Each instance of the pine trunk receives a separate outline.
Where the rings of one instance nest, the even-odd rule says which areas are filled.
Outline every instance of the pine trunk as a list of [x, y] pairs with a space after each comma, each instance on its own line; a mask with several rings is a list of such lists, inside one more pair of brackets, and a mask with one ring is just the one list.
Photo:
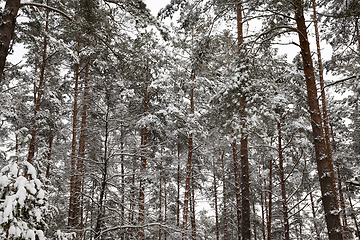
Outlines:
[[222, 167], [222, 171], [223, 177], [222, 175], [223, 189], [223, 221], [224, 227], [223, 225], [224, 231], [224, 240], [228, 240], [228, 234], [227, 217], [227, 210], [226, 193], [226, 174], [224, 164], [224, 158], [225, 150], [223, 150], [221, 157]]
[[110, 131], [109, 127], [109, 123], [108, 119], [109, 115], [109, 108], [108, 95], [107, 97], [107, 108], [105, 118], [105, 129], [104, 150], [103, 163], [102, 176], [100, 190], [99, 200], [98, 207], [98, 212], [95, 229], [94, 231], [95, 233], [95, 239], [101, 239], [102, 237], [103, 218], [105, 217], [105, 211], [104, 204], [106, 193], [107, 180], [108, 172], [108, 143]]
[[283, 213], [284, 223], [284, 240], [290, 240], [289, 229], [288, 213], [287, 200], [285, 184], [284, 168], [283, 163], [283, 156], [282, 151], [283, 153], [282, 144], [282, 139], [281, 124], [281, 120], [277, 123], [278, 135], [278, 154], [279, 160], [280, 180], [281, 188], [282, 202], [283, 210], [282, 208]]
[[[269, 176], [268, 199], [269, 197], [268, 202], [267, 227], [267, 239], [270, 240], [271, 240], [271, 236], [272, 218], [272, 193], [273, 189], [272, 188], [272, 184], [273, 166], [273, 161], [270, 157], [269, 166]], [[265, 198], [265, 202], [266, 204], [266, 200]], [[266, 194], [265, 195], [266, 197]]]
[[79, 144], [78, 155], [77, 159], [75, 183], [75, 208], [78, 214], [78, 222], [79, 235], [78, 239], [81, 239], [81, 235], [80, 231], [82, 230], [83, 226], [83, 197], [82, 192], [83, 188], [84, 168], [85, 149], [86, 132], [87, 110], [87, 104], [89, 88], [88, 84], [89, 72], [89, 62], [86, 64], [85, 71], [84, 87], [83, 102], [81, 124]]
[[[189, 202], [190, 201], [191, 189], [192, 166], [193, 142], [193, 135], [191, 131], [191, 129], [189, 129], [190, 133], [189, 132], [188, 143], [188, 154], [186, 170], [185, 191], [184, 201], [183, 218], [183, 239], [186, 239], [188, 227]], [[193, 114], [194, 112], [194, 84], [193, 84], [195, 77], [195, 72], [196, 71], [192, 70], [191, 76], [192, 86], [191, 84], [190, 95], [190, 113]]]
[[[37, 96], [35, 97], [34, 116], [30, 144], [29, 143], [29, 148], [27, 160], [31, 164], [35, 153], [35, 145], [37, 130], [37, 114], [40, 110], [40, 106], [42, 98], [43, 92], [44, 81], [47, 56], [47, 36], [45, 35], [44, 37], [42, 61], [40, 73], [39, 84], [37, 87]], [[49, 10], [46, 10], [46, 14], [45, 33], [49, 32], [48, 31], [49, 19]], [[1, 70], [1, 47], [5, 47], [4, 46], [0, 46], [0, 72], [2, 72], [3, 68]], [[0, 26], [0, 31], [1, 33], [1, 28], [6, 24]], [[2, 37], [2, 35], [0, 35], [0, 40]], [[6, 11], [6, 6], [5, 9]]]
[[[68, 226], [72, 228], [76, 227], [78, 224], [78, 220], [77, 213], [75, 207], [75, 194], [76, 166], [76, 159], [77, 127], [77, 118], [78, 108], [77, 104], [78, 98], [78, 88], [80, 69], [80, 65], [78, 62], [76, 65], [75, 75], [74, 98], [73, 108], [72, 137], [71, 161], [70, 171], [71, 175], [70, 182], [70, 190], [69, 211]], [[78, 42], [78, 49], [80, 45]], [[78, 57], [79, 55], [79, 50], [78, 52]]]
[[215, 161], [213, 161], [213, 183], [214, 199], [215, 217], [216, 240], [219, 240], [219, 224], [218, 207], [218, 196], [217, 191], [216, 174], [216, 170]]
[[322, 119], [321, 119], [316, 87], [314, 71], [309, 43], [307, 35], [307, 29], [303, 11], [303, 2], [300, 0], [294, 0], [295, 12], [295, 16], [303, 61], [304, 72], [307, 88], [308, 101], [311, 118], [316, 158], [320, 183], [322, 197], [328, 231], [329, 240], [342, 240], [343, 238], [341, 231], [341, 227], [339, 213], [336, 191], [333, 165], [331, 159], [328, 158], [327, 151], [327, 147], [322, 126]]
[[235, 187], [236, 195], [236, 199], [237, 219], [237, 239], [240, 240], [241, 240], [241, 201], [240, 182], [239, 173], [237, 159], [237, 148], [236, 139], [234, 139], [232, 145], [233, 157], [234, 167]]
[[3, 75], [4, 70], [7, 56], [9, 51], [10, 44], [15, 27], [17, 14], [20, 7], [20, 0], [7, 0], [4, 9], [1, 16], [0, 33], [0, 86], [2, 85]]
[[[242, 240], [250, 240], [251, 236], [250, 215], [250, 191], [249, 174], [248, 151], [248, 143], [246, 129], [246, 98], [243, 92], [240, 98], [240, 118], [242, 126], [241, 127], [240, 152], [241, 172], [241, 236]], [[236, 5], [237, 19], [237, 34], [238, 50], [239, 58], [244, 57], [242, 53], [242, 46], [244, 42], [243, 29], [242, 4], [243, 1], [239, 0]]]

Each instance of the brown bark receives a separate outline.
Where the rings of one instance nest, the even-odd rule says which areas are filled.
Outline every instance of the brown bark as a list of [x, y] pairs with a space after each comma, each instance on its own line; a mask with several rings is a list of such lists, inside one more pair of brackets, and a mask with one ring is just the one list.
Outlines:
[[180, 224], [180, 135], [178, 134], [177, 152], [177, 158], [178, 162], [177, 171], [177, 212], [176, 210], [177, 215], [176, 222], [178, 223], [176, 224], [179, 228]]
[[237, 160], [237, 156], [236, 139], [234, 139], [232, 145], [233, 156], [234, 168], [235, 186], [236, 196], [236, 200], [237, 218], [238, 227], [237, 232], [237, 239], [241, 240], [241, 201], [240, 182], [239, 173]]
[[[125, 222], [125, 181], [124, 159], [124, 149], [123, 124], [121, 127], [121, 140], [120, 144], [121, 152], [121, 167], [120, 165], [121, 171], [121, 189], [120, 193], [121, 195], [121, 204], [120, 209], [121, 225], [123, 226]], [[124, 230], [121, 234], [121, 240], [125, 240], [125, 233]]]
[[221, 157], [222, 167], [222, 171], [223, 177], [222, 175], [223, 189], [223, 220], [224, 224], [223, 228], [224, 234], [224, 238], [222, 239], [227, 240], [228, 238], [228, 232], [227, 227], [228, 229], [227, 222], [227, 210], [226, 193], [226, 177], [224, 163], [224, 158], [225, 150], [223, 150], [222, 153]]
[[329, 238], [331, 240], [342, 240], [343, 238], [341, 231], [341, 226], [340, 222], [338, 205], [335, 186], [335, 181], [333, 165], [331, 159], [328, 158], [327, 153], [327, 148], [324, 134], [322, 126], [322, 119], [321, 119], [316, 87], [314, 71], [309, 43], [307, 35], [307, 30], [303, 10], [303, 4], [302, 0], [295, 0], [293, 1], [295, 8], [295, 17], [303, 61], [303, 65], [307, 89], [308, 101], [311, 119], [317, 165], [323, 203]]
[[284, 170], [283, 163], [283, 156], [282, 151], [283, 153], [282, 144], [282, 139], [281, 124], [281, 120], [277, 123], [278, 135], [278, 154], [279, 160], [280, 180], [281, 190], [282, 200], [284, 224], [284, 238], [285, 240], [289, 240], [290, 239], [289, 230], [288, 209], [287, 204], [287, 200], [285, 184]]
[[20, 7], [20, 0], [7, 0], [4, 9], [4, 11], [2, 12], [0, 28], [0, 85], [2, 84], [4, 68], [5, 68], [6, 57], [7, 57], [9, 50], [10, 44], [15, 27], [17, 14]]
[[[243, 92], [240, 98], [240, 119], [242, 124], [241, 128], [240, 151], [241, 173], [241, 234], [242, 240], [250, 240], [251, 236], [250, 215], [250, 191], [249, 174], [248, 151], [248, 141], [246, 131], [246, 98]], [[239, 58], [244, 57], [242, 53], [242, 46], [244, 42], [243, 29], [242, 4], [242, 0], [238, 0], [236, 7], [237, 19], [237, 36], [238, 50]]]
[[[85, 67], [84, 91], [83, 96], [83, 103], [80, 134], [78, 153], [76, 168], [75, 183], [75, 196], [74, 207], [76, 210], [78, 216], [76, 216], [78, 222], [77, 226], [79, 230], [83, 229], [83, 199], [82, 192], [83, 188], [84, 168], [85, 148], [86, 132], [87, 124], [86, 126], [87, 116], [87, 105], [89, 88], [88, 84], [89, 72], [89, 60]], [[78, 231], [78, 238], [81, 239], [81, 231]]]
[[[78, 108], [77, 104], [78, 96], [78, 84], [79, 80], [80, 64], [78, 63], [76, 65], [75, 76], [74, 97], [73, 110], [72, 137], [72, 145], [71, 158], [70, 175], [71, 173], [70, 182], [70, 190], [69, 211], [68, 226], [73, 228], [74, 227], [78, 225], [77, 214], [75, 207], [75, 194], [76, 166], [76, 148], [77, 122], [77, 118]], [[78, 42], [78, 49], [80, 44]], [[79, 56], [79, 52], [78, 50], [78, 54]]]
[[[146, 126], [142, 128], [141, 135], [141, 160], [142, 168], [141, 166], [142, 174], [146, 174], [145, 173], [147, 166], [147, 154], [148, 134], [148, 130]], [[145, 195], [144, 193], [145, 189], [144, 185], [143, 176], [141, 176], [139, 184], [139, 214], [138, 221], [139, 225], [142, 225], [144, 221], [145, 209]], [[146, 67], [146, 73], [144, 94], [144, 98], [143, 102], [144, 106], [144, 115], [146, 116], [148, 113], [149, 93], [149, 88], [148, 90], [150, 78], [149, 71], [149, 66], [147, 62]], [[144, 230], [141, 226], [139, 229], [138, 236], [138, 240], [143, 240], [145, 236], [144, 234]]]
[[[271, 240], [271, 235], [272, 217], [272, 181], [273, 169], [272, 164], [273, 166], [273, 161], [274, 160], [270, 159], [269, 166], [269, 181], [268, 198], [269, 198], [268, 202], [268, 206], [267, 229], [267, 239], [270, 240]], [[265, 195], [266, 197], [266, 194]], [[265, 201], [266, 203], [266, 200]]]
[[[186, 170], [185, 191], [184, 201], [183, 218], [183, 239], [186, 239], [188, 225], [189, 204], [191, 192], [192, 161], [193, 147], [193, 135], [190, 130], [188, 141], [188, 154]], [[191, 76], [192, 86], [191, 84], [190, 95], [190, 113], [193, 114], [194, 112], [194, 84], [193, 84], [195, 77], [195, 72], [196, 71], [192, 70]]]
[[[40, 73], [39, 84], [37, 88], [37, 95], [35, 99], [34, 113], [34, 117], [30, 142], [27, 160], [30, 163], [32, 163], [35, 151], [35, 145], [37, 130], [37, 114], [40, 110], [40, 106], [42, 98], [45, 73], [46, 62], [47, 54], [47, 36], [44, 36], [43, 51], [42, 61]], [[46, 15], [45, 32], [48, 32], [49, 18], [49, 11], [46, 11]], [[0, 73], [1, 71], [1, 51], [0, 53]], [[1, 31], [1, 27], [5, 25], [7, 24], [5, 24], [1, 26], [0, 27], [0, 33]], [[2, 37], [2, 35], [0, 35], [0, 40]], [[6, 11], [6, 6], [5, 9]], [[0, 48], [1, 50], [1, 45]]]
[[[102, 176], [100, 190], [99, 200], [98, 207], [98, 212], [95, 229], [94, 231], [95, 233], [95, 239], [101, 239], [101, 231], [103, 224], [103, 220], [105, 213], [104, 203], [106, 194], [107, 179], [108, 173], [108, 142], [110, 133], [108, 117], [109, 117], [109, 106], [108, 95], [107, 98], [107, 108], [105, 116], [105, 129], [104, 150], [103, 163]], [[81, 236], [78, 238], [81, 239]]]
[[[159, 223], [162, 224], [162, 170], [163, 172], [162, 167], [162, 159], [161, 162], [161, 167], [159, 181]], [[161, 226], [159, 226], [159, 228], [158, 232], [159, 236], [158, 239], [161, 240], [162, 235]]]
[[47, 165], [45, 177], [46, 179], [49, 178], [50, 174], [51, 161], [52, 155], [52, 150], [53, 140], [54, 138], [52, 130], [50, 130], [49, 137], [48, 148]]
[[213, 180], [214, 198], [215, 216], [215, 220], [216, 236], [216, 240], [219, 240], [219, 224], [218, 207], [218, 196], [217, 191], [216, 174], [216, 170], [215, 161], [213, 161]]
[[[192, 240], [196, 240], [196, 234], [197, 236], [196, 227], [196, 219], [195, 202], [195, 193], [193, 184], [192, 184], [191, 191], [190, 201], [191, 213], [190, 217], [191, 221], [191, 228], [192, 232], [191, 237]], [[192, 183], [193, 183], [194, 182], [192, 176]]]

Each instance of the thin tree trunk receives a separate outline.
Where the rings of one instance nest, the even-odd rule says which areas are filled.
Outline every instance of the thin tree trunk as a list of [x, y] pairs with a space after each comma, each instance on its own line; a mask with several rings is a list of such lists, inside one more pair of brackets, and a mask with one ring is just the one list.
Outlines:
[[223, 221], [224, 227], [223, 225], [224, 231], [224, 240], [228, 240], [228, 236], [227, 215], [227, 210], [226, 193], [226, 174], [224, 164], [224, 158], [225, 150], [223, 150], [222, 152], [221, 159], [222, 167], [222, 171], [223, 177], [222, 175], [223, 189]]
[[[70, 173], [71, 171], [70, 186], [70, 192], [69, 211], [68, 226], [72, 228], [73, 228], [78, 225], [78, 216], [77, 212], [75, 208], [75, 194], [76, 166], [76, 147], [77, 139], [76, 141], [77, 131], [77, 118], [78, 108], [77, 104], [78, 98], [78, 88], [79, 76], [80, 72], [79, 71], [80, 65], [78, 62], [76, 65], [75, 75], [74, 98], [73, 108], [72, 137], [72, 143], [71, 160]], [[78, 43], [78, 57], [79, 55], [79, 51], [80, 43]]]
[[[241, 234], [242, 240], [250, 240], [251, 236], [250, 215], [250, 191], [249, 174], [248, 151], [248, 142], [246, 130], [246, 98], [244, 92], [240, 98], [240, 118], [242, 126], [241, 127], [240, 152], [241, 172], [241, 198]], [[237, 17], [237, 36], [238, 50], [239, 58], [243, 58], [242, 50], [242, 46], [244, 42], [243, 29], [242, 4], [242, 0], [238, 0], [236, 7]]]
[[281, 116], [279, 116], [279, 122], [277, 123], [278, 135], [278, 154], [279, 160], [280, 180], [281, 187], [282, 201], [283, 210], [284, 226], [284, 239], [286, 240], [290, 240], [289, 229], [288, 212], [287, 201], [285, 183], [284, 171], [283, 162], [283, 156], [282, 151], [283, 153], [282, 145], [282, 141], [281, 122]]
[[[195, 240], [196, 240], [197, 231], [196, 230], [196, 221], [195, 200], [195, 193], [193, 183], [191, 189], [190, 203], [191, 211], [191, 216], [190, 214], [191, 219], [192, 239]], [[192, 176], [192, 178], [192, 184], [194, 181]]]
[[239, 173], [237, 160], [237, 156], [236, 139], [234, 139], [232, 145], [233, 156], [234, 168], [235, 186], [236, 196], [236, 200], [237, 218], [237, 228], [238, 226], [237, 233], [237, 239], [241, 240], [241, 201], [240, 182]]
[[[188, 228], [188, 224], [189, 204], [191, 192], [192, 163], [193, 145], [193, 135], [191, 131], [190, 131], [188, 139], [188, 156], [186, 170], [185, 192], [184, 200], [183, 219], [183, 239], [186, 239], [187, 232]], [[194, 114], [194, 84], [193, 84], [195, 77], [195, 72], [196, 71], [192, 70], [191, 77], [191, 81], [192, 83], [190, 91], [190, 114]]]
[[109, 162], [108, 155], [108, 147], [109, 133], [110, 135], [108, 116], [109, 118], [109, 103], [108, 96], [106, 96], [107, 100], [107, 108], [105, 118], [105, 129], [104, 150], [103, 164], [104, 164], [102, 171], [102, 178], [100, 192], [98, 208], [98, 214], [96, 222], [95, 231], [94, 229], [95, 235], [95, 240], [101, 239], [102, 237], [101, 232], [103, 224], [103, 220], [105, 213], [104, 203], [106, 192], [107, 181], [108, 171], [108, 160]]
[[[121, 226], [123, 226], [125, 222], [125, 206], [124, 208], [125, 200], [125, 180], [124, 161], [124, 138], [123, 133], [124, 135], [123, 128], [123, 124], [121, 127], [121, 140], [120, 144], [121, 152], [121, 192], [120, 190], [121, 198], [120, 214], [121, 220]], [[125, 240], [125, 231], [122, 231], [121, 236], [121, 240]]]
[[[139, 214], [138, 221], [140, 226], [144, 223], [145, 207], [145, 196], [144, 192], [145, 190], [143, 178], [147, 167], [147, 154], [148, 134], [148, 130], [146, 126], [142, 128], [141, 137], [141, 151], [142, 175], [140, 179], [139, 188]], [[146, 66], [146, 70], [145, 89], [144, 102], [143, 100], [144, 108], [144, 115], [146, 116], [148, 114], [149, 92], [149, 88], [148, 90], [150, 78], [149, 73], [149, 66], [147, 62]], [[139, 229], [138, 236], [138, 240], [143, 240], [145, 236], [144, 234], [144, 230], [141, 226]]]
[[321, 240], [320, 235], [317, 224], [316, 219], [317, 219], [316, 216], [315, 207], [313, 199], [312, 192], [310, 192], [310, 197], [312, 209], [313, 218], [314, 222], [314, 226], [316, 234], [317, 240]]
[[303, 60], [303, 64], [306, 83], [309, 107], [313, 132], [315, 151], [322, 196], [323, 203], [328, 231], [329, 240], [342, 240], [343, 238], [341, 231], [341, 227], [339, 213], [335, 184], [335, 179], [333, 165], [331, 159], [328, 158], [327, 153], [327, 147], [322, 126], [322, 119], [321, 119], [316, 87], [314, 71], [309, 43], [307, 35], [307, 28], [303, 11], [303, 4], [302, 0], [295, 0], [293, 1], [295, 8], [295, 16]]
[[161, 240], [162, 234], [161, 228], [162, 220], [162, 176], [163, 166], [163, 162], [161, 161], [163, 161], [161, 158], [160, 178], [159, 176], [159, 225], [160, 223], [159, 228], [159, 233], [158, 231], [159, 236], [159, 240]]
[[[270, 240], [271, 240], [271, 236], [272, 218], [272, 181], [273, 169], [272, 164], [273, 166], [273, 161], [270, 157], [269, 166], [269, 181], [268, 198], [268, 205], [267, 230], [267, 239]], [[265, 198], [265, 202], [266, 204], [266, 200]], [[265, 195], [266, 197], [266, 194]]]
[[[266, 238], [265, 221], [265, 214], [264, 205], [266, 204], [266, 200], [264, 204], [264, 190], [266, 187], [265, 181], [262, 181], [262, 185], [261, 189], [262, 189], [260, 193], [261, 208], [261, 212], [262, 226], [261, 225], [262, 234], [263, 238], [261, 239], [265, 240]], [[261, 172], [261, 169], [259, 166], [259, 176]], [[266, 209], [266, 206], [265, 207]]]
[[[27, 161], [30, 163], [32, 163], [35, 151], [35, 145], [37, 130], [37, 114], [40, 110], [40, 106], [42, 98], [45, 73], [46, 62], [47, 58], [47, 37], [45, 34], [43, 41], [44, 41], [43, 46], [43, 51], [42, 62], [41, 66], [39, 83], [37, 91], [37, 97], [35, 98], [34, 115], [34, 120], [32, 128], [31, 139], [30, 141], [28, 154]], [[49, 19], [49, 10], [46, 10], [46, 14], [45, 33], [49, 32], [48, 31]], [[2, 57], [1, 48], [5, 46], [0, 46], [0, 72], [2, 72], [3, 68], [1, 70], [1, 63]], [[5, 24], [1, 26], [0, 27], [0, 33], [1, 33], [1, 28], [5, 25], [7, 25], [6, 22]], [[4, 37], [0, 34], [0, 40]], [[14, 26], [15, 24], [15, 19], [14, 21]], [[6, 6], [5, 9], [6, 11]], [[5, 63], [5, 58], [4, 61]]]
[[45, 178], [48, 179], [50, 175], [51, 160], [52, 156], [52, 148], [54, 136], [53, 137], [53, 132], [54, 131], [50, 130], [48, 144], [49, 144], [48, 147], [47, 164]]
[[[257, 240], [257, 232], [256, 223], [254, 220], [253, 225], [254, 239], [255, 240]], [[255, 203], [253, 200], [252, 205], [254, 217], [256, 214]]]
[[78, 224], [79, 233], [78, 239], [81, 239], [82, 237], [81, 231], [83, 227], [83, 195], [82, 195], [84, 172], [84, 163], [83, 163], [85, 156], [85, 143], [86, 137], [87, 105], [89, 88], [88, 84], [89, 72], [89, 62], [86, 64], [85, 71], [84, 87], [83, 102], [82, 114], [79, 145], [77, 163], [76, 169], [75, 186], [75, 208], [77, 209], [79, 221]]
[[219, 240], [219, 224], [218, 207], [218, 199], [217, 190], [216, 175], [216, 171], [215, 160], [213, 160], [213, 180], [214, 198], [215, 216], [215, 220], [216, 236], [216, 240]]
[[0, 86], [2, 85], [3, 81], [3, 74], [5, 66], [6, 58], [8, 54], [9, 50], [10, 44], [15, 27], [17, 14], [20, 7], [20, 0], [7, 0], [4, 9], [1, 16], [0, 33]]
[[360, 240], [360, 231], [359, 227], [355, 213], [351, 199], [350, 195], [349, 198], [348, 196], [351, 210], [351, 214], [350, 214], [354, 222], [356, 229], [356, 235], [358, 238]]
[[177, 151], [177, 158], [178, 162], [177, 169], [177, 206], [176, 215], [177, 213], [176, 220], [176, 226], [179, 227], [180, 225], [180, 135], [178, 134]]

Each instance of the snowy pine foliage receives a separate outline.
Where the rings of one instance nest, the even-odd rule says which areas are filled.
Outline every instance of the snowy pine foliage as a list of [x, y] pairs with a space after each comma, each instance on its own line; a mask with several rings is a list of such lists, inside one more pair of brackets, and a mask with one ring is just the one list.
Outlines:
[[[45, 238], [43, 231], [46, 226], [44, 217], [47, 211], [47, 204], [45, 196], [45, 192], [42, 188], [43, 186], [42, 182], [38, 179], [34, 166], [27, 162], [17, 163], [13, 162], [1, 169], [0, 176], [0, 239], [33, 240], [44, 240]], [[23, 176], [25, 171], [27, 171], [27, 177]]]

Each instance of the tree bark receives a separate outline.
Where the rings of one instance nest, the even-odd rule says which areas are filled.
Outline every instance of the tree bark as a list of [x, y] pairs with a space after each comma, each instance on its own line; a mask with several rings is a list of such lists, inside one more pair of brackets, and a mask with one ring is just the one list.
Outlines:
[[3, 75], [7, 55], [8, 55], [10, 44], [15, 27], [17, 14], [20, 7], [20, 0], [7, 0], [1, 17], [0, 32], [0, 86], [2, 85]]
[[[241, 93], [240, 102], [240, 112], [241, 128], [240, 151], [241, 173], [241, 234], [242, 240], [250, 240], [251, 236], [250, 215], [250, 191], [249, 174], [248, 151], [248, 142], [246, 130], [246, 98], [244, 93]], [[243, 58], [242, 50], [242, 46], [244, 42], [243, 31], [242, 3], [242, 1], [238, 0], [236, 7], [237, 17], [237, 36], [238, 50], [239, 58]]]
[[[40, 106], [42, 98], [43, 92], [43, 88], [45, 75], [45, 71], [47, 55], [47, 36], [45, 35], [44, 37], [42, 62], [41, 67], [40, 73], [39, 84], [37, 88], [37, 95], [35, 99], [34, 113], [34, 117], [30, 142], [27, 160], [31, 164], [35, 153], [35, 145], [37, 130], [37, 114], [40, 110]], [[47, 9], [46, 14], [45, 33], [49, 32], [48, 31], [49, 19], [49, 12]], [[3, 68], [1, 70], [1, 64], [2, 56], [1, 49], [3, 46], [2, 44], [0, 47], [0, 72], [1, 72]], [[1, 29], [6, 23], [4, 25], [0, 26], [0, 39], [4, 37], [1, 34]], [[1, 74], [0, 76], [0, 82], [1, 80]], [[6, 8], [5, 6], [5, 11], [7, 11]], [[5, 58], [4, 61], [5, 63]]]
[[[189, 132], [188, 143], [188, 154], [186, 170], [185, 192], [184, 200], [183, 219], [183, 239], [186, 239], [187, 232], [188, 228], [188, 224], [189, 204], [191, 192], [192, 163], [193, 145], [193, 135], [191, 131], [191, 129], [189, 129], [190, 133]], [[192, 83], [190, 91], [190, 114], [194, 114], [194, 84], [193, 84], [195, 77], [195, 70], [192, 70], [191, 75], [191, 81]]]
[[219, 224], [218, 207], [218, 197], [217, 190], [216, 175], [216, 171], [215, 160], [213, 160], [213, 183], [214, 195], [214, 199], [215, 217], [216, 240], [219, 240]]
[[89, 87], [88, 83], [89, 73], [89, 60], [85, 67], [84, 91], [83, 96], [83, 103], [80, 134], [77, 162], [76, 168], [75, 185], [75, 203], [74, 201], [76, 211], [78, 214], [77, 219], [78, 217], [78, 229], [80, 230], [78, 233], [78, 239], [81, 239], [82, 237], [81, 231], [83, 227], [83, 197], [82, 193], [83, 189], [84, 168], [85, 148], [86, 133], [87, 123], [86, 125], [87, 117], [87, 106]]
[[234, 139], [232, 143], [233, 159], [234, 167], [235, 187], [236, 195], [236, 199], [237, 219], [237, 228], [238, 226], [237, 233], [237, 239], [240, 240], [241, 240], [241, 201], [240, 182], [239, 173], [237, 160], [237, 156], [236, 139]]
[[[269, 166], [269, 179], [268, 196], [269, 200], [268, 201], [268, 210], [267, 227], [267, 239], [270, 240], [271, 240], [271, 236], [272, 218], [272, 184], [273, 166], [273, 161], [270, 157]], [[266, 197], [266, 194], [265, 195]], [[266, 200], [265, 201], [266, 203]]]
[[322, 126], [322, 119], [321, 119], [316, 87], [314, 71], [309, 43], [307, 35], [307, 30], [303, 10], [303, 4], [302, 0], [295, 0], [293, 1], [295, 8], [295, 17], [303, 61], [303, 65], [307, 89], [308, 101], [311, 119], [313, 134], [316, 158], [321, 189], [323, 203], [328, 231], [329, 240], [342, 240], [343, 238], [341, 231], [341, 227], [339, 215], [339, 211], [336, 193], [334, 171], [332, 162], [327, 155], [327, 148]]
[[105, 214], [104, 201], [105, 200], [108, 174], [108, 161], [109, 163], [108, 155], [108, 143], [110, 132], [109, 127], [109, 123], [108, 119], [109, 115], [109, 105], [108, 96], [106, 96], [107, 100], [107, 107], [105, 117], [105, 129], [104, 150], [103, 163], [102, 176], [100, 190], [98, 209], [98, 213], [94, 233], [95, 231], [95, 240], [102, 239], [101, 231], [103, 226], [103, 219]]
[[[142, 168], [141, 166], [142, 174], [143, 175], [144, 175], [147, 167], [147, 154], [148, 134], [148, 130], [146, 126], [142, 128], [141, 135], [141, 160]], [[140, 226], [144, 223], [145, 209], [145, 193], [144, 195], [145, 190], [143, 178], [145, 176], [141, 176], [139, 185], [139, 213], [138, 222]], [[146, 72], [145, 87], [144, 91], [145, 91], [143, 103], [144, 103], [144, 114], [146, 117], [148, 113], [149, 93], [149, 88], [148, 90], [149, 84], [149, 67], [147, 62], [146, 68]], [[143, 240], [145, 236], [144, 234], [144, 230], [141, 226], [139, 229], [138, 236], [138, 240]]]
[[280, 180], [281, 190], [282, 200], [284, 224], [284, 238], [285, 240], [289, 240], [290, 239], [289, 230], [290, 230], [289, 226], [288, 213], [287, 200], [285, 184], [284, 170], [283, 161], [283, 156], [282, 151], [283, 153], [282, 145], [282, 141], [281, 122], [281, 116], [279, 116], [279, 122], [277, 123], [278, 135], [278, 154], [279, 160]]
[[[77, 104], [78, 98], [78, 86], [80, 70], [80, 65], [78, 62], [76, 65], [75, 75], [74, 98], [73, 108], [72, 135], [72, 144], [70, 174], [71, 172], [70, 183], [70, 190], [69, 211], [68, 226], [72, 228], [73, 228], [78, 225], [77, 214], [75, 207], [75, 194], [76, 166], [76, 159], [77, 127], [77, 118], [78, 108]], [[79, 51], [80, 43], [78, 43], [78, 51], [77, 53], [79, 57]]]
[[223, 221], [224, 227], [223, 225], [224, 231], [224, 240], [228, 240], [228, 232], [227, 227], [228, 229], [227, 222], [227, 210], [226, 193], [226, 177], [224, 163], [224, 158], [225, 150], [223, 150], [222, 152], [221, 159], [222, 167], [222, 171], [223, 177], [222, 175], [223, 189]]

